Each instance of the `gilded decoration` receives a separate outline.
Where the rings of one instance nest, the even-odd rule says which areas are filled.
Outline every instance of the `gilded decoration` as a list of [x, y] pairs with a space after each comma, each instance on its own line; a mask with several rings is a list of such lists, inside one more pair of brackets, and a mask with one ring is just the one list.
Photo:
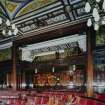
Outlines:
[[12, 3], [8, 2], [7, 5], [7, 7], [8, 11], [12, 13], [16, 10], [17, 4]]
[[6, 0], [7, 1], [3, 0], [1, 2], [0, 0], [1, 4], [5, 7], [4, 8], [6, 11], [7, 16], [11, 17], [9, 18], [14, 18], [14, 15], [18, 9], [19, 8], [21, 7], [21, 3], [17, 3], [12, 1]]
[[23, 8], [22, 9], [17, 15], [16, 17], [21, 16], [25, 14], [40, 8], [47, 5], [52, 3], [58, 0], [35, 0], [29, 3]]
[[1, 3], [4, 7], [4, 8], [6, 11], [7, 16], [8, 16], [13, 19], [14, 18], [20, 16], [21, 16], [35, 10], [47, 5], [52, 3], [58, 0], [34, 0], [30, 1], [32, 0], [29, 1], [25, 0], [27, 1], [24, 0], [24, 3], [23, 1], [11, 0], [2, 0], [0, 1]]

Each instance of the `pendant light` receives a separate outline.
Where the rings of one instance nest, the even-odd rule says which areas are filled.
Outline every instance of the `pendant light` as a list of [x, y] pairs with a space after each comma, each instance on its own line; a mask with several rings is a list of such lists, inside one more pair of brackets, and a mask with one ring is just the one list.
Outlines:
[[86, 1], [85, 10], [88, 14], [89, 13], [91, 9], [91, 7], [89, 3], [87, 2]]
[[90, 27], [93, 25], [94, 26], [94, 30], [98, 30], [100, 26], [100, 25], [104, 25], [105, 23], [105, 19], [103, 18], [105, 15], [105, 0], [95, 0], [93, 4], [92, 4], [91, 0], [87, 0], [86, 4], [85, 5], [85, 12], [87, 13], [91, 13], [92, 14], [92, 18], [91, 16], [87, 21], [87, 26]]
[[[10, 20], [6, 18], [0, 17], [0, 24], [2, 28], [2, 32], [3, 36], [7, 37], [12, 36], [16, 35], [15, 36], [18, 34], [18, 30], [16, 26], [15, 27], [15, 23], [14, 25]], [[7, 9], [6, 6], [7, 2], [6, 4], [6, 0], [5, 1], [5, 6], [4, 4], [5, 8], [6, 9]]]

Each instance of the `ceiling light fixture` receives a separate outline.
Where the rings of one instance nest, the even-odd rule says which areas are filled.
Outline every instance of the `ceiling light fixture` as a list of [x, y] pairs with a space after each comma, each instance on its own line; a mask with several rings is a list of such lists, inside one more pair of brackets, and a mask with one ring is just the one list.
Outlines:
[[98, 30], [100, 25], [105, 25], [105, 0], [87, 0], [86, 4], [85, 5], [85, 9], [86, 13], [91, 13], [92, 11], [92, 17], [89, 18], [87, 22], [87, 26], [90, 27], [93, 25], [94, 26], [94, 30]]
[[[16, 24], [12, 24], [10, 20], [6, 18], [7, 19], [3, 19], [3, 17], [0, 17], [0, 24], [2, 31], [3, 36], [7, 37], [16, 36], [17, 36], [18, 32], [18, 30], [16, 26], [14, 25]], [[6, 4], [7, 6], [7, 2], [6, 1], [8, 0], [5, 0], [4, 2], [4, 6], [6, 10], [7, 9]]]
[[17, 36], [18, 32], [18, 30], [16, 26], [14, 25], [16, 24], [12, 24], [7, 18], [7, 20], [3, 20], [0, 16], [0, 23], [2, 30], [2, 32], [3, 36], [8, 37], [13, 36]]
[[52, 72], [54, 73], [55, 72], [55, 68], [53, 66], [52, 68]]
[[38, 72], [37, 68], [35, 68], [35, 74], [39, 73]]

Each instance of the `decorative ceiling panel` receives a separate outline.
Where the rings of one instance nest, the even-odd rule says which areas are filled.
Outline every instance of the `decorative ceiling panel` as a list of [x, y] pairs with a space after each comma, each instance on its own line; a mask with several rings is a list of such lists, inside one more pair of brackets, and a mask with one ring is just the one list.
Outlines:
[[7, 15], [5, 9], [4, 9], [2, 4], [0, 2], [0, 16], [2, 17], [6, 17]]
[[16, 16], [16, 17], [24, 15], [28, 13], [36, 10], [43, 7], [48, 5], [58, 0], [33, 0], [33, 1], [29, 3], [20, 10], [20, 11]]
[[75, 3], [79, 4], [77, 3], [82, 1], [84, 0], [67, 0], [71, 3], [69, 4], [77, 4]]
[[[75, 3], [74, 1], [64, 0], [63, 1], [62, 3], [62, 1], [54, 2], [54, 4], [50, 4], [52, 5], [48, 8], [47, 7], [43, 7], [48, 9], [44, 9], [46, 10], [44, 11], [37, 10], [40, 12], [38, 13], [34, 12], [30, 13], [34, 15], [31, 15], [27, 20], [27, 18], [25, 19], [24, 17], [24, 21], [23, 19], [21, 23], [17, 18], [16, 20], [18, 21], [16, 22], [18, 27], [21, 31], [22, 33], [26, 33], [30, 31], [32, 32], [32, 30], [34, 31], [43, 27], [49, 26], [50, 25], [59, 23], [67, 20], [74, 21], [78, 19], [79, 18], [80, 18], [85, 15], [84, 7], [85, 3], [84, 1], [80, 0], [75, 0]], [[43, 10], [43, 9], [44, 8], [40, 9]]]
[[[59, 16], [54, 16], [48, 17], [47, 15], [41, 16], [43, 17], [36, 18], [34, 19], [33, 17], [33, 20], [26, 21], [21, 24], [22, 25], [17, 25], [20, 30], [24, 33], [30, 31], [41, 28], [42, 27], [43, 27], [56, 23], [63, 21], [67, 19], [64, 13], [61, 14], [57, 15]], [[51, 15], [53, 14], [48, 14]]]
[[[36, 31], [43, 32], [43, 29], [47, 27], [49, 27], [53, 25], [53, 27], [51, 27], [51, 29], [57, 26], [58, 23], [59, 24], [65, 23], [65, 25], [67, 21], [69, 25], [70, 21], [72, 23], [78, 21], [79, 19], [86, 18], [87, 16], [84, 10], [85, 5], [85, 1], [83, 0], [0, 0], [0, 15], [6, 16], [7, 18], [11, 19], [13, 23], [15, 23], [20, 32], [22, 37], [26, 37], [24, 36], [28, 34], [26, 33], [35, 33]], [[1, 35], [0, 36], [1, 38], [5, 38]], [[61, 27], [58, 25], [57, 29], [58, 28]], [[44, 32], [49, 30], [48, 29], [44, 31]]]
[[67, 20], [67, 18], [64, 11], [63, 7], [60, 2], [59, 5], [57, 2], [57, 6], [58, 4], [59, 6], [55, 8], [56, 5], [54, 4], [53, 8], [51, 10], [49, 9], [43, 12], [41, 12], [38, 14], [32, 16], [27, 20], [28, 19], [24, 19], [20, 24], [20, 20], [19, 23], [17, 21], [17, 26], [21, 31], [22, 32], [24, 33], [27, 32], [37, 29], [39, 29], [39, 28], [47, 26], [53, 24], [66, 20]]
[[73, 5], [73, 9], [74, 8], [73, 10], [75, 15], [76, 20], [77, 19], [81, 17], [86, 15], [84, 7], [85, 3], [86, 2], [80, 2], [78, 3]]
[[22, 6], [25, 2], [18, 2], [11, 0], [1, 0], [0, 2], [4, 11], [5, 11], [7, 16], [8, 16], [9, 19], [13, 19], [15, 16], [15, 15], [17, 12]]

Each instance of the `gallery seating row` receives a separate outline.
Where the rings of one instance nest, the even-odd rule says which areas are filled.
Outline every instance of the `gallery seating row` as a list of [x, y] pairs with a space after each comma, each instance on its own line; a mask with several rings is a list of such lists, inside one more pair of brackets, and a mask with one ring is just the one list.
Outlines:
[[[27, 91], [23, 91], [21, 92], [17, 92], [17, 94], [16, 96], [16, 92], [11, 92], [11, 94], [8, 92], [7, 94], [7, 92], [3, 92], [5, 93], [4, 96], [2, 91], [1, 93], [3, 94], [0, 94], [0, 103], [6, 103], [8, 105], [28, 105], [26, 104], [31, 105], [70, 105], [68, 104], [73, 105], [105, 105], [105, 94], [98, 94], [94, 95], [97, 97], [91, 98], [85, 97], [85, 94], [81, 93], [79, 93], [68, 91], [55, 91], [45, 92], [37, 93], [33, 91], [29, 92]], [[8, 93], [10, 94], [8, 96]], [[15, 94], [12, 94], [13, 93]]]
[[105, 101], [105, 94], [95, 94], [95, 98], [102, 101]]

